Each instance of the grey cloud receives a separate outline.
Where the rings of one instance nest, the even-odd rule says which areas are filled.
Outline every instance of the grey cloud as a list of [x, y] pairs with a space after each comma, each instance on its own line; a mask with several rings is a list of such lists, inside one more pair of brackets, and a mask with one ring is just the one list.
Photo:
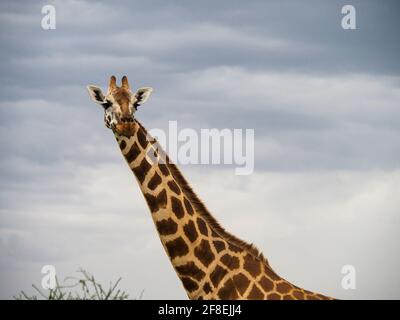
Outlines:
[[[400, 84], [397, 1], [351, 1], [357, 8], [358, 31], [345, 31], [340, 28], [340, 9], [345, 1], [216, 1], [129, 1], [69, 1], [1, 1], [0, 6], [0, 85], [0, 144], [0, 203], [1, 297], [5, 298], [40, 281], [41, 265], [55, 263], [59, 272], [68, 275], [82, 266], [108, 281], [122, 275], [133, 297], [144, 288], [146, 298], [186, 298], [160, 245], [141, 194], [119, 152], [111, 132], [104, 127], [102, 109], [91, 102], [85, 88], [87, 84], [96, 84], [105, 89], [109, 75], [127, 74], [133, 87], [152, 86], [155, 90], [149, 101], [138, 111], [138, 118], [148, 128], [168, 128], [168, 120], [177, 120], [179, 128], [254, 128], [256, 136], [256, 173], [249, 177], [232, 177], [233, 171], [222, 166], [183, 166], [184, 173], [225, 225], [245, 238], [256, 241], [279, 269], [292, 280], [311, 289], [334, 293], [341, 297], [398, 298], [398, 255], [389, 256], [383, 251], [365, 252], [374, 242], [396, 253], [398, 219], [393, 213], [397, 211], [398, 159], [400, 154], [398, 129]], [[353, 261], [359, 267], [362, 286], [355, 292], [344, 292], [339, 288], [340, 266]], [[52, 2], [57, 8], [57, 30], [45, 31], [40, 28], [41, 6]], [[381, 272], [387, 274], [382, 283], [364, 281], [373, 278], [375, 272], [369, 263], [369, 258], [384, 262]], [[151, 280], [154, 273], [163, 275], [163, 287], [156, 286]], [[295, 261], [303, 261], [302, 267], [292, 268]], [[261, 205], [256, 199], [268, 199]]]

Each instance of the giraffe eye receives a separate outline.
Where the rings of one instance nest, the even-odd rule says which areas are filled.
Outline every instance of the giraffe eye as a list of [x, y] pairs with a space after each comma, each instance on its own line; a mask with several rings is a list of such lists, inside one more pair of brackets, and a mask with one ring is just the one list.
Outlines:
[[112, 105], [111, 101], [107, 100], [106, 101], [106, 102], [102, 104], [102, 105], [105, 110], [112, 106]]

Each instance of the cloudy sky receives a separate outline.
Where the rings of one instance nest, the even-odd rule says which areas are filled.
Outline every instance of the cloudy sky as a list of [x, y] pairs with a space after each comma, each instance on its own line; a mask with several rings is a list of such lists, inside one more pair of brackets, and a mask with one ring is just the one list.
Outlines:
[[[154, 93], [136, 116], [148, 128], [167, 128], [169, 120], [178, 121], [178, 128], [249, 128], [255, 130], [255, 172], [248, 176], [236, 176], [232, 167], [199, 165], [181, 166], [183, 172], [214, 215], [228, 230], [259, 247], [280, 275], [297, 285], [339, 298], [400, 299], [400, 216], [400, 129], [400, 83], [399, 1], [129, 1], [49, 1], [1, 1], [0, 6], [0, 143], [0, 298], [10, 298], [22, 289], [30, 292], [31, 283], [40, 284], [42, 265], [54, 265], [60, 278], [76, 274], [76, 269], [85, 268], [106, 284], [122, 276], [122, 287], [135, 299], [143, 289], [145, 299], [180, 299], [186, 296], [163, 250], [140, 191], [120, 153], [111, 132], [104, 127], [102, 110], [89, 100], [85, 85], [96, 84], [105, 88], [110, 75], [128, 75], [132, 87], [153, 86]], [[347, 3], [356, 7], [357, 30], [344, 30], [341, 26], [341, 9]], [[41, 8], [48, 3], [56, 7], [56, 30], [43, 30]], [[356, 270], [356, 290], [344, 290], [341, 286], [343, 265], [353, 265]]]

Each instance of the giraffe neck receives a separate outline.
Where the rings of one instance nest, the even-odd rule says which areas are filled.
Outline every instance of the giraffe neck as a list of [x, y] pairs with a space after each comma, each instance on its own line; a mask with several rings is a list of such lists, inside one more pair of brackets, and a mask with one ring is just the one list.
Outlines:
[[[213, 217], [198, 198], [175, 165], [171, 163], [155, 139], [151, 137], [140, 123], [135, 120], [133, 124], [132, 136], [128, 137], [115, 134], [123, 155], [134, 174], [151, 212], [152, 217], [164, 248], [190, 299], [260, 299], [275, 298], [284, 298], [285, 292], [289, 298], [289, 292], [297, 292], [305, 298], [305, 293], [298, 288], [288, 283], [273, 272], [268, 263], [256, 248], [238, 239], [224, 230]], [[154, 156], [158, 156], [161, 161], [154, 161]]]

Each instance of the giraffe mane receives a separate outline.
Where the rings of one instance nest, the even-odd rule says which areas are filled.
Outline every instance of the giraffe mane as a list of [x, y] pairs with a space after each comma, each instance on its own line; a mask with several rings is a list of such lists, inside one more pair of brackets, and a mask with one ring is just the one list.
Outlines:
[[184, 177], [181, 172], [175, 164], [171, 162], [167, 155], [167, 165], [178, 184], [180, 185], [184, 193], [187, 197], [189, 201], [193, 204], [196, 210], [206, 221], [215, 232], [229, 243], [242, 249], [246, 251], [256, 258], [261, 260], [268, 265], [268, 262], [259, 249], [252, 244], [238, 238], [224, 229], [211, 213], [209, 211], [205, 205], [198, 197]]
[[[226, 231], [208, 210], [204, 203], [200, 200], [176, 165], [171, 161], [169, 157], [163, 149], [158, 145], [159, 150], [164, 154], [165, 158], [166, 165], [188, 199], [193, 205], [195, 209], [205, 220], [214, 231], [226, 241], [230, 244], [235, 246], [244, 250], [250, 254], [257, 259], [265, 263], [268, 267], [269, 265], [267, 260], [261, 252], [252, 244], [246, 242], [238, 238], [232, 234]], [[148, 132], [142, 125], [139, 121], [136, 120], [140, 127], [145, 133], [148, 137]]]

